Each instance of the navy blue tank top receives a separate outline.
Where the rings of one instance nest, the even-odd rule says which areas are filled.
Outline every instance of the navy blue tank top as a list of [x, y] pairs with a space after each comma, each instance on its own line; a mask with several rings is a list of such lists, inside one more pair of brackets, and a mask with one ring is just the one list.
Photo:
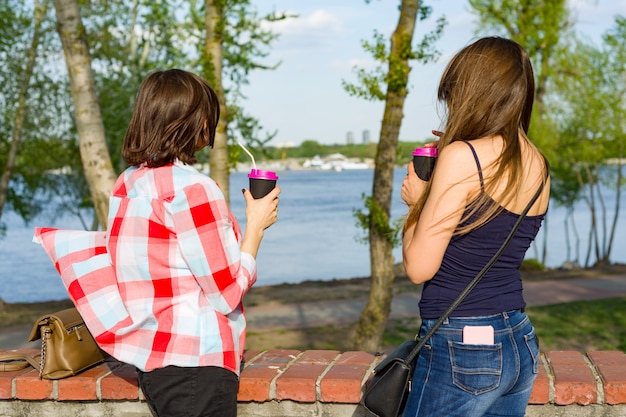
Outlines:
[[[420, 314], [423, 319], [438, 319], [469, 283], [482, 269], [499, 249], [520, 216], [505, 209], [490, 221], [464, 235], [453, 235], [444, 255], [441, 266], [433, 278], [425, 282], [419, 304]], [[523, 308], [526, 304], [524, 300], [520, 268], [526, 252], [537, 235], [546, 213], [536, 216], [526, 216], [508, 246], [496, 262], [453, 313], [450, 317], [468, 317], [488, 315]], [[466, 142], [472, 150], [477, 167], [482, 190], [484, 185], [481, 167], [476, 152], [470, 143]], [[479, 214], [467, 220], [465, 224], [470, 223]]]

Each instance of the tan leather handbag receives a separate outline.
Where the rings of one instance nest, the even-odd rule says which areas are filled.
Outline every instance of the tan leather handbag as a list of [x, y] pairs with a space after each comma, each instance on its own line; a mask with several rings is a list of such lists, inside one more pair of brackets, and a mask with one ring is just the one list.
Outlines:
[[42, 316], [35, 323], [28, 341], [32, 342], [41, 338], [42, 342], [41, 354], [31, 356], [14, 352], [0, 355], [0, 361], [5, 361], [0, 370], [7, 371], [20, 369], [25, 367], [29, 364], [39, 370], [40, 378], [54, 380], [72, 376], [95, 365], [104, 361], [106, 355], [99, 347], [90, 333], [78, 311], [74, 307], [54, 313]]

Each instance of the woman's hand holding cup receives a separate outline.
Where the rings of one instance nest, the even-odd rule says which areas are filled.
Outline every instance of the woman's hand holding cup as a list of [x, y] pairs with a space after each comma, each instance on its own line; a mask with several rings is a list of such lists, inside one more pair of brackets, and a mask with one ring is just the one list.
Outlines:
[[279, 200], [278, 196], [281, 190], [279, 186], [275, 186], [268, 194], [261, 198], [254, 198], [249, 190], [243, 190], [245, 201], [246, 199], [246, 220], [247, 224], [246, 229], [254, 228], [261, 231], [266, 229], [272, 225], [277, 221], [278, 208]]
[[417, 175], [413, 165], [413, 161], [410, 161], [407, 166], [407, 174], [404, 179], [402, 183], [401, 192], [401, 197], [404, 202], [410, 207], [416, 204], [419, 199], [425, 190], [427, 185], [427, 182], [420, 179]]

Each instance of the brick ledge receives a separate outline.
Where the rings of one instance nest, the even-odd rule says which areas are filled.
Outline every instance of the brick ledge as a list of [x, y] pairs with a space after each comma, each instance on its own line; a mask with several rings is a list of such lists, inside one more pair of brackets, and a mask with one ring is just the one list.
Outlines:
[[[353, 409], [360, 400], [362, 389], [372, 369], [383, 357], [369, 353], [357, 351], [342, 352], [330, 350], [270, 350], [266, 351], [246, 351], [244, 355], [245, 366], [242, 372], [238, 396], [240, 407], [245, 409], [247, 404], [261, 405], [282, 402], [294, 407], [316, 404], [319, 409], [329, 405]], [[542, 405], [563, 406], [617, 406], [624, 411], [626, 403], [626, 355], [619, 351], [592, 351], [584, 353], [573, 351], [551, 351], [542, 353], [538, 376], [529, 401], [529, 408]], [[0, 406], [6, 408], [8, 402], [52, 401], [57, 402], [145, 402], [138, 385], [135, 368], [111, 359], [76, 376], [56, 381], [39, 380], [37, 371], [31, 368], [12, 372], [0, 372]]]

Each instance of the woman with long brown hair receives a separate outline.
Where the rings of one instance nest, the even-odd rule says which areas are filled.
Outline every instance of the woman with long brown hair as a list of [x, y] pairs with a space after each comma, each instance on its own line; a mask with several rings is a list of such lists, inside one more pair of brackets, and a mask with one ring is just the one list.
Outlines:
[[431, 180], [426, 182], [418, 178], [410, 162], [400, 195], [410, 208], [403, 230], [403, 261], [408, 278], [415, 284], [424, 284], [419, 307], [422, 320], [420, 335], [424, 335], [498, 250], [521, 213], [541, 185], [545, 185], [511, 242], [495, 264], [431, 338], [420, 353], [405, 416], [523, 416], [538, 369], [539, 351], [534, 330], [525, 312], [520, 266], [528, 249], [540, 228], [548, 207], [549, 195], [548, 165], [544, 157], [527, 136], [530, 123], [534, 96], [534, 77], [530, 60], [525, 50], [516, 42], [498, 37], [486, 37], [478, 40], [459, 51], [444, 70], [437, 96], [446, 109], [440, 141], [429, 145], [438, 147], [439, 155]]

